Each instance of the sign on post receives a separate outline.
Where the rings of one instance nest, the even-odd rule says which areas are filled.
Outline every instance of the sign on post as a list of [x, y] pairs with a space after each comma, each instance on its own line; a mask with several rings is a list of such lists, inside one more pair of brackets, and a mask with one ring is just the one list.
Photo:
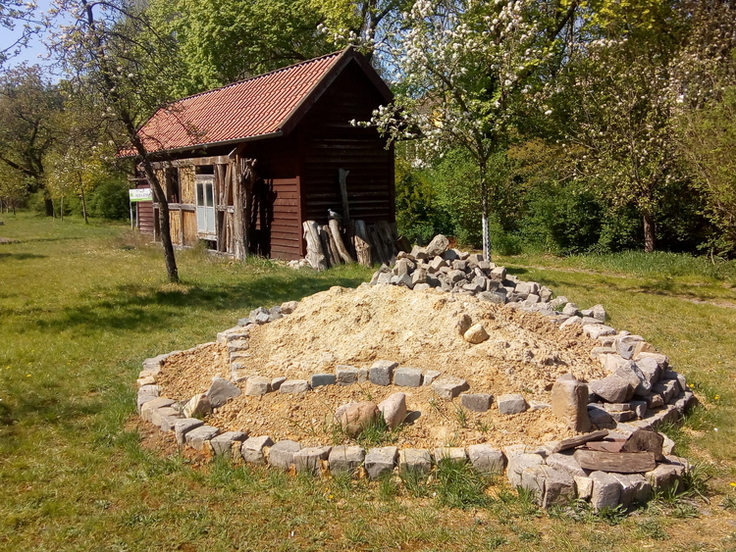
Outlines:
[[129, 189], [129, 194], [130, 202], [150, 201], [154, 200], [153, 199], [152, 189], [148, 188], [141, 189]]

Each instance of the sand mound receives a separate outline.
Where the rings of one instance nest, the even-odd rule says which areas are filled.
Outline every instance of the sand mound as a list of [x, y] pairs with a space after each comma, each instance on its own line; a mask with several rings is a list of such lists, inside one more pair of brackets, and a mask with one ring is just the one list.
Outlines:
[[[267, 325], [251, 327], [245, 374], [306, 380], [314, 373], [332, 373], [339, 364], [368, 369], [375, 360], [384, 359], [398, 362], [400, 366], [436, 371], [466, 379], [472, 392], [493, 394], [522, 393], [528, 401], [548, 402], [551, 385], [558, 376], [568, 372], [585, 381], [607, 375], [588, 353], [596, 344], [573, 328], [563, 330], [538, 313], [518, 312], [509, 307], [490, 304], [471, 296], [460, 296], [432, 290], [417, 292], [396, 286], [361, 286], [355, 290], [336, 287], [303, 299], [294, 313]], [[448, 402], [438, 398], [430, 388], [380, 387], [367, 382], [344, 387], [334, 386], [320, 387], [301, 396], [270, 393], [261, 397], [239, 396], [216, 411], [208, 422], [221, 429], [239, 429], [254, 435], [269, 434], [274, 440], [288, 438], [310, 445], [348, 442], [335, 428], [333, 414], [337, 407], [351, 401], [372, 400], [377, 402], [398, 391], [406, 392], [408, 408], [415, 413], [394, 442], [399, 446], [430, 447], [449, 444], [464, 445], [483, 442], [494, 444], [535, 443], [570, 436], [570, 432], [555, 420], [547, 408], [503, 417], [493, 408], [484, 414], [462, 410], [457, 399]], [[228, 358], [225, 346], [212, 344], [169, 357], [158, 380], [164, 395], [181, 401], [206, 390], [213, 375], [229, 377]], [[469, 321], [483, 324], [491, 338], [475, 346], [466, 342], [458, 329]]]

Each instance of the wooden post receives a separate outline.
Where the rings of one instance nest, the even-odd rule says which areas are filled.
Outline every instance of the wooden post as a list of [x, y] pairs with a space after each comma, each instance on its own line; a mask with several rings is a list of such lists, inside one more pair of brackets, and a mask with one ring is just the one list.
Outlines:
[[233, 252], [236, 259], [243, 260], [247, 258], [249, 250], [249, 237], [248, 226], [250, 218], [250, 196], [255, 178], [255, 168], [256, 160], [243, 158], [235, 154], [235, 169], [233, 173]]
[[370, 241], [368, 235], [367, 229], [364, 221], [360, 220], [355, 220], [354, 245], [358, 263], [364, 266], [370, 266], [372, 265]]
[[355, 262], [354, 260], [348, 252], [343, 242], [340, 232], [339, 224], [337, 220], [333, 219], [329, 220], [329, 225], [331, 232], [332, 238], [334, 239], [339, 255], [347, 265]]
[[306, 258], [314, 270], [322, 271], [326, 269], [325, 258], [322, 253], [322, 249], [320, 244], [319, 227], [315, 221], [306, 221], [303, 223], [304, 237], [307, 243], [307, 253]]
[[339, 183], [341, 195], [343, 212], [343, 216], [344, 224], [347, 226], [350, 220], [349, 204], [348, 197], [347, 188], [347, 184], [346, 180], [348, 175], [350, 171], [342, 168], [339, 168]]

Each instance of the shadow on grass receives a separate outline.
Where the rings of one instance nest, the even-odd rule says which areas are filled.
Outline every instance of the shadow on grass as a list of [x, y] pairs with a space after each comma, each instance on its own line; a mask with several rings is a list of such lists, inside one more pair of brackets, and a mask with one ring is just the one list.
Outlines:
[[363, 282], [362, 278], [348, 277], [301, 276], [297, 279], [280, 274], [262, 276], [242, 283], [196, 285], [182, 290], [155, 290], [143, 285], [121, 285], [106, 291], [103, 297], [90, 297], [83, 304], [64, 308], [57, 316], [36, 320], [33, 329], [45, 331], [55, 331], [68, 330], [98, 332], [100, 327], [112, 329], [135, 331], [148, 328], [174, 326], [178, 317], [196, 310], [203, 311], [241, 310], [244, 318], [251, 309], [260, 306], [271, 306], [291, 300], [297, 300], [334, 286], [354, 287]]
[[0, 261], [5, 260], [15, 260], [19, 261], [31, 259], [37, 259], [46, 258], [46, 255], [41, 255], [26, 253], [19, 253], [15, 254], [11, 253], [0, 253]]

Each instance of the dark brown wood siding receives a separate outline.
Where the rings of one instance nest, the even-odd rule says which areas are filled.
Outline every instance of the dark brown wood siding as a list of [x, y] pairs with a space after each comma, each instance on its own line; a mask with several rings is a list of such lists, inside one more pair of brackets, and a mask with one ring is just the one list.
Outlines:
[[351, 124], [350, 120], [365, 121], [370, 119], [373, 110], [384, 101], [357, 64], [351, 64], [338, 77], [332, 85], [312, 108], [299, 127], [302, 143], [301, 149], [303, 168], [304, 218], [322, 223], [327, 221], [327, 210], [332, 209], [339, 212], [343, 210], [338, 177], [340, 168], [350, 171], [347, 180], [350, 217], [372, 223], [380, 221], [394, 222], [393, 151], [385, 148], [385, 142], [375, 130], [356, 127]]
[[[140, 202], [136, 202], [136, 217], [137, 227], [140, 232], [148, 234], [154, 234], [154, 218], [153, 201], [142, 201]], [[138, 183], [136, 186], [137, 189], [148, 189], [150, 186], [146, 183]]]

